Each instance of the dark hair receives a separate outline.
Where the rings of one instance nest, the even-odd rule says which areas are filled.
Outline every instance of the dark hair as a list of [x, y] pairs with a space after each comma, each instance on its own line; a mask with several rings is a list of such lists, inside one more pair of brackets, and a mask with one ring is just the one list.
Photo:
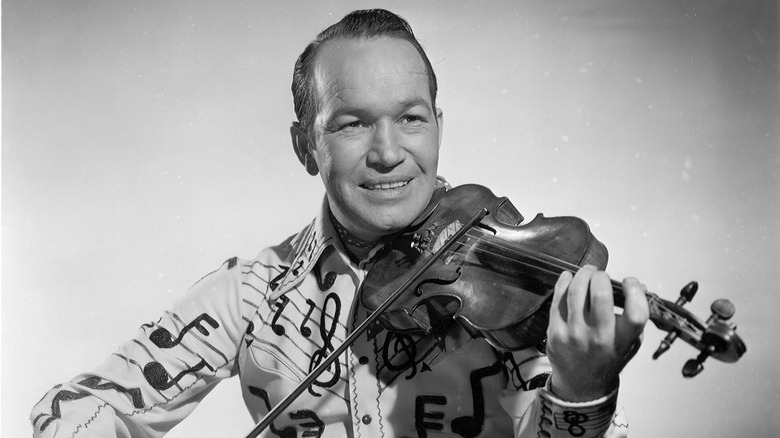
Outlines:
[[426, 54], [407, 21], [394, 13], [381, 9], [352, 11], [337, 23], [332, 25], [317, 35], [316, 39], [309, 43], [297, 60], [294, 69], [291, 89], [293, 96], [296, 115], [303, 131], [310, 135], [319, 107], [319, 97], [317, 93], [317, 86], [314, 75], [314, 67], [316, 56], [323, 44], [330, 40], [339, 38], [350, 39], [369, 39], [383, 37], [396, 38], [410, 42], [419, 53], [426, 67], [432, 104], [434, 111], [437, 91], [437, 82], [433, 68]]

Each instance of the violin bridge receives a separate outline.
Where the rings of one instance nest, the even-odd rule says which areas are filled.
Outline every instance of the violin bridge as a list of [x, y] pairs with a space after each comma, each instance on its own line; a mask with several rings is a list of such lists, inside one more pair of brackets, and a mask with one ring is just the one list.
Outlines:
[[427, 251], [433, 253], [437, 253], [464, 225], [457, 220], [454, 222], [450, 223], [443, 227], [440, 223], [435, 223], [418, 233], [416, 233], [412, 236], [411, 247], [421, 253]]
[[464, 226], [457, 220], [451, 223], [446, 226], [438, 236], [432, 247], [432, 252], [434, 253], [438, 252], [440, 248], [455, 235]]

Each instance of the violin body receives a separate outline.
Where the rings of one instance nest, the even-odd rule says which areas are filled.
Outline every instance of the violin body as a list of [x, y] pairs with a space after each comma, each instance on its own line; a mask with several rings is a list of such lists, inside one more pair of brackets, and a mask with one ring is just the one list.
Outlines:
[[[399, 332], [443, 330], [454, 321], [474, 337], [483, 337], [499, 350], [518, 350], [538, 344], [545, 338], [553, 289], [560, 273], [535, 267], [541, 257], [578, 266], [589, 264], [605, 269], [608, 255], [605, 246], [593, 237], [588, 226], [583, 220], [573, 217], [547, 218], [539, 214], [527, 224], [522, 224], [523, 218], [507, 198], [495, 196], [488, 188], [477, 185], [463, 185], [444, 192], [438, 192], [425, 212], [406, 230], [394, 238], [392, 244], [385, 246], [363, 282], [360, 293], [361, 304], [370, 311], [376, 310], [404, 281], [414, 271], [434, 257], [438, 258], [420, 279], [409, 285], [407, 293], [402, 294], [380, 319], [386, 329]], [[444, 254], [438, 254], [441, 248], [481, 207], [488, 213]]]

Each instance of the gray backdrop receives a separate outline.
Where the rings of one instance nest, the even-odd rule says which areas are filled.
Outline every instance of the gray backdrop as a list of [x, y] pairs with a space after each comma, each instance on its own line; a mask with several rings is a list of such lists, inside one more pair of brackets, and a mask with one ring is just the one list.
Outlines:
[[[293, 113], [288, 83], [295, 58], [315, 33], [356, 7], [384, 6], [408, 18], [426, 47], [439, 76], [445, 123], [440, 172], [454, 184], [478, 182], [511, 199], [526, 216], [571, 214], [584, 218], [611, 250], [610, 274], [638, 276], [652, 290], [672, 300], [689, 280], [699, 280], [701, 292], [690, 308], [706, 318], [711, 300], [728, 296], [736, 305], [739, 331], [749, 346], [747, 355], [736, 365], [708, 362], [704, 373], [691, 381], [680, 377], [680, 366], [697, 352], [682, 343], [657, 362], [649, 358], [663, 334], [649, 325], [644, 346], [623, 374], [621, 400], [627, 409], [633, 437], [767, 437], [779, 435], [776, 322], [779, 229], [778, 96], [778, 8], [772, 1], [689, 1], [441, 2], [71, 1], [3, 1], [2, 276], [2, 436], [30, 436], [28, 416], [32, 406], [50, 387], [98, 364], [143, 323], [153, 321], [198, 279], [232, 256], [249, 257], [303, 227], [316, 211], [323, 193], [319, 179], [308, 176], [291, 152], [288, 129]], [[241, 436], [252, 427], [235, 381], [224, 382], [171, 436]]]

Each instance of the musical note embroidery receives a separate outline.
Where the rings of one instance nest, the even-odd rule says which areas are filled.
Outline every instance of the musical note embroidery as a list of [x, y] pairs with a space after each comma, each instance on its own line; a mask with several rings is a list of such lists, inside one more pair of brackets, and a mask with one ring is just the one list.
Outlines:
[[[144, 401], [143, 396], [139, 388], [132, 388], [128, 389], [113, 382], [108, 381], [103, 382], [102, 378], [95, 376], [91, 376], [77, 383], [93, 390], [113, 390], [128, 395], [132, 401], [134, 407], [140, 409], [144, 407]], [[80, 393], [64, 390], [57, 392], [52, 401], [51, 408], [51, 414], [42, 413], [35, 417], [33, 421], [33, 425], [37, 423], [42, 417], [49, 417], [40, 425], [39, 429], [42, 433], [53, 420], [61, 418], [61, 413], [60, 402], [77, 400], [90, 395], [87, 393]]]
[[543, 357], [543, 355], [530, 356], [518, 364], [512, 352], [503, 352], [502, 360], [512, 379], [513, 386], [517, 389], [528, 391], [544, 387], [550, 374], [549, 372], [541, 373], [526, 381], [522, 376], [520, 370], [521, 365], [530, 361]]
[[289, 270], [289, 266], [279, 265], [280, 270], [281, 270], [279, 274], [272, 279], [269, 283], [269, 288], [272, 292], [276, 290], [279, 286], [282, 279], [287, 274]]
[[315, 250], [317, 249], [317, 235], [316, 231], [312, 226], [312, 231], [311, 235], [307, 237], [306, 242], [303, 246], [303, 251], [302, 255], [305, 255], [308, 261], [310, 261], [314, 258], [315, 254]]
[[298, 262], [296, 263], [294, 268], [292, 268], [291, 272], [293, 276], [298, 276], [302, 267], [303, 267], [304, 261], [302, 260], [298, 260]]
[[172, 334], [164, 327], [159, 327], [150, 334], [149, 339], [158, 347], [162, 349], [167, 349], [172, 348], [179, 344], [187, 332], [194, 328], [205, 336], [209, 336], [209, 330], [200, 324], [203, 320], [214, 329], [219, 328], [218, 322], [207, 314], [203, 313], [183, 328], [178, 337], [174, 339]]
[[78, 383], [80, 384], [94, 390], [114, 390], [129, 395], [135, 408], [140, 409], [144, 407], [144, 401], [142, 393], [139, 388], [132, 388], [128, 389], [120, 385], [110, 381], [105, 381], [105, 383], [101, 383], [103, 379], [96, 376], [92, 376]]
[[[292, 426], [288, 426], [281, 430], [276, 428], [272, 422], [269, 426], [271, 432], [280, 437], [285, 438], [293, 438], [297, 436], [296, 428]], [[253, 386], [248, 386], [248, 389], [251, 394], [263, 400], [266, 406], [267, 411], [270, 411], [272, 407], [269, 398], [267, 391], [261, 388]]]
[[316, 264], [314, 270], [317, 283], [320, 291], [324, 292], [330, 289], [333, 285], [337, 277], [336, 273], [331, 271], [326, 273], [324, 279], [322, 276], [321, 270]]
[[551, 373], [547, 372], [535, 376], [527, 382], [528, 391], [532, 390], [542, 388], [546, 385], [548, 379]]
[[314, 437], [318, 438], [322, 436], [325, 428], [324, 422], [318, 417], [314, 411], [308, 410], [297, 410], [289, 413], [290, 419], [296, 420], [307, 419], [312, 421], [298, 423], [303, 427], [309, 429], [302, 433], [302, 437]]
[[433, 411], [429, 412], [425, 410], [426, 404], [432, 404], [441, 406], [446, 405], [447, 401], [446, 397], [438, 395], [417, 395], [415, 402], [415, 426], [419, 437], [424, 438], [428, 438], [427, 430], [441, 431], [443, 428], [443, 424], [438, 422], [428, 421], [426, 420], [444, 420], [445, 414], [440, 411]]
[[504, 367], [500, 360], [486, 367], [474, 370], [470, 374], [473, 402], [473, 416], [464, 416], [456, 418], [451, 422], [451, 427], [452, 431], [464, 437], [468, 438], [477, 436], [482, 430], [484, 426], [485, 412], [484, 396], [482, 383], [482, 379], [500, 373]]
[[[300, 426], [307, 429], [302, 433], [301, 437], [321, 437], [325, 428], [324, 422], [312, 410], [294, 410], [287, 415], [293, 420], [303, 420], [307, 419], [311, 421], [298, 423]], [[295, 426], [288, 426], [283, 429], [277, 429], [272, 422], [269, 426], [271, 432], [282, 438], [290, 438], [297, 437], [297, 432]], [[251, 394], [261, 399], [265, 404], [267, 410], [271, 411], [271, 405], [267, 391], [261, 388], [253, 386], [248, 386], [248, 389]]]
[[313, 311], [316, 307], [315, 302], [307, 298], [306, 301], [307, 305], [309, 305], [309, 308], [305, 316], [303, 321], [300, 326], [300, 331], [302, 335], [307, 338], [311, 336], [312, 330], [306, 326], [310, 318]]
[[[565, 410], [561, 413], [554, 414], [554, 423], [557, 430], [565, 430], [572, 436], [577, 437], [584, 436], [588, 430], [596, 430], [608, 427], [608, 424], [613, 422], [614, 405], [607, 405], [599, 408], [598, 410], [585, 413], [572, 410]], [[616, 427], [621, 426], [616, 423]]]
[[[339, 297], [336, 293], [329, 293], [323, 304], [323, 308], [321, 313], [319, 329], [323, 343], [322, 347], [314, 351], [310, 361], [309, 372], [316, 368], [335, 348], [331, 342], [336, 333], [340, 317], [341, 307], [341, 301]], [[341, 373], [341, 366], [339, 360], [335, 360], [327, 370], [333, 373], [331, 379], [325, 381], [315, 380], [309, 388], [309, 393], [320, 398], [321, 394], [314, 391], [313, 387], [314, 385], [325, 388], [331, 388], [339, 381]], [[328, 310], [330, 307], [329, 303], [333, 303], [334, 309], [331, 319], [330, 327], [326, 328], [328, 324]]]
[[38, 428], [42, 433], [49, 425], [53, 421], [61, 418], [60, 403], [64, 401], [71, 401], [81, 399], [90, 395], [87, 393], [79, 393], [63, 390], [57, 393], [53, 398], [51, 406], [51, 414], [42, 413], [35, 417], [33, 424], [37, 423], [39, 419], [44, 417], [49, 416]]
[[279, 324], [278, 325], [278, 320], [290, 300], [286, 295], [283, 295], [278, 298], [274, 304], [277, 308], [277, 309], [272, 319], [271, 326], [275, 334], [282, 337], [285, 333], [285, 328]]
[[571, 435], [577, 437], [583, 436], [586, 432], [585, 428], [580, 424], [587, 421], [588, 421], [588, 415], [569, 410], [565, 410], [563, 413], [563, 421], [568, 424], [567, 432]]
[[[382, 331], [380, 324], [376, 329], [376, 333], [370, 333], [374, 328], [370, 326], [368, 337], [373, 339], [379, 362], [377, 366], [377, 372], [384, 385], [380, 392], [387, 388], [409, 368], [410, 373], [405, 376], [405, 380], [410, 380], [424, 372], [428, 372], [435, 363], [445, 357], [448, 351], [455, 351], [468, 343], [472, 338], [456, 323], [442, 320], [433, 325], [432, 334], [423, 335]], [[380, 336], [384, 333], [384, 339]]]
[[[405, 377], [406, 381], [412, 379], [417, 373], [417, 346], [413, 338], [407, 334], [399, 333], [394, 333], [388, 332], [381, 351], [383, 360], [385, 365], [388, 370], [401, 372], [407, 369], [411, 369], [410, 373]], [[393, 359], [397, 357], [401, 354], [403, 355], [401, 363], [394, 364], [389, 355], [392, 343], [392, 350], [395, 355]]]
[[431, 363], [441, 352], [438, 342], [432, 337], [427, 335], [421, 336], [389, 332], [384, 332], [384, 341], [381, 337], [377, 340], [383, 343], [377, 349], [379, 362], [377, 366], [377, 371], [386, 389], [408, 369], [412, 371], [405, 376], [405, 380], [410, 380], [422, 372], [431, 371]]
[[[247, 337], [251, 336], [251, 335], [254, 330], [254, 323], [250, 321], [245, 332], [246, 336]], [[247, 349], [248, 348], [249, 348], [253, 342], [254, 340], [250, 338], [251, 339], [245, 339]]]
[[279, 265], [280, 273], [272, 279], [269, 283], [270, 292], [274, 292], [281, 284], [282, 280], [284, 280], [289, 271], [294, 277], [299, 275], [304, 264], [304, 260], [299, 260], [292, 269], [288, 266], [283, 265]]
[[155, 361], [149, 363], [144, 367], [143, 372], [145, 378], [152, 387], [158, 390], [164, 390], [168, 389], [179, 382], [184, 377], [188, 374], [195, 373], [199, 371], [205, 367], [214, 372], [214, 368], [207, 363], [203, 358], [198, 364], [181, 372], [171, 380], [168, 372], [163, 365]]

